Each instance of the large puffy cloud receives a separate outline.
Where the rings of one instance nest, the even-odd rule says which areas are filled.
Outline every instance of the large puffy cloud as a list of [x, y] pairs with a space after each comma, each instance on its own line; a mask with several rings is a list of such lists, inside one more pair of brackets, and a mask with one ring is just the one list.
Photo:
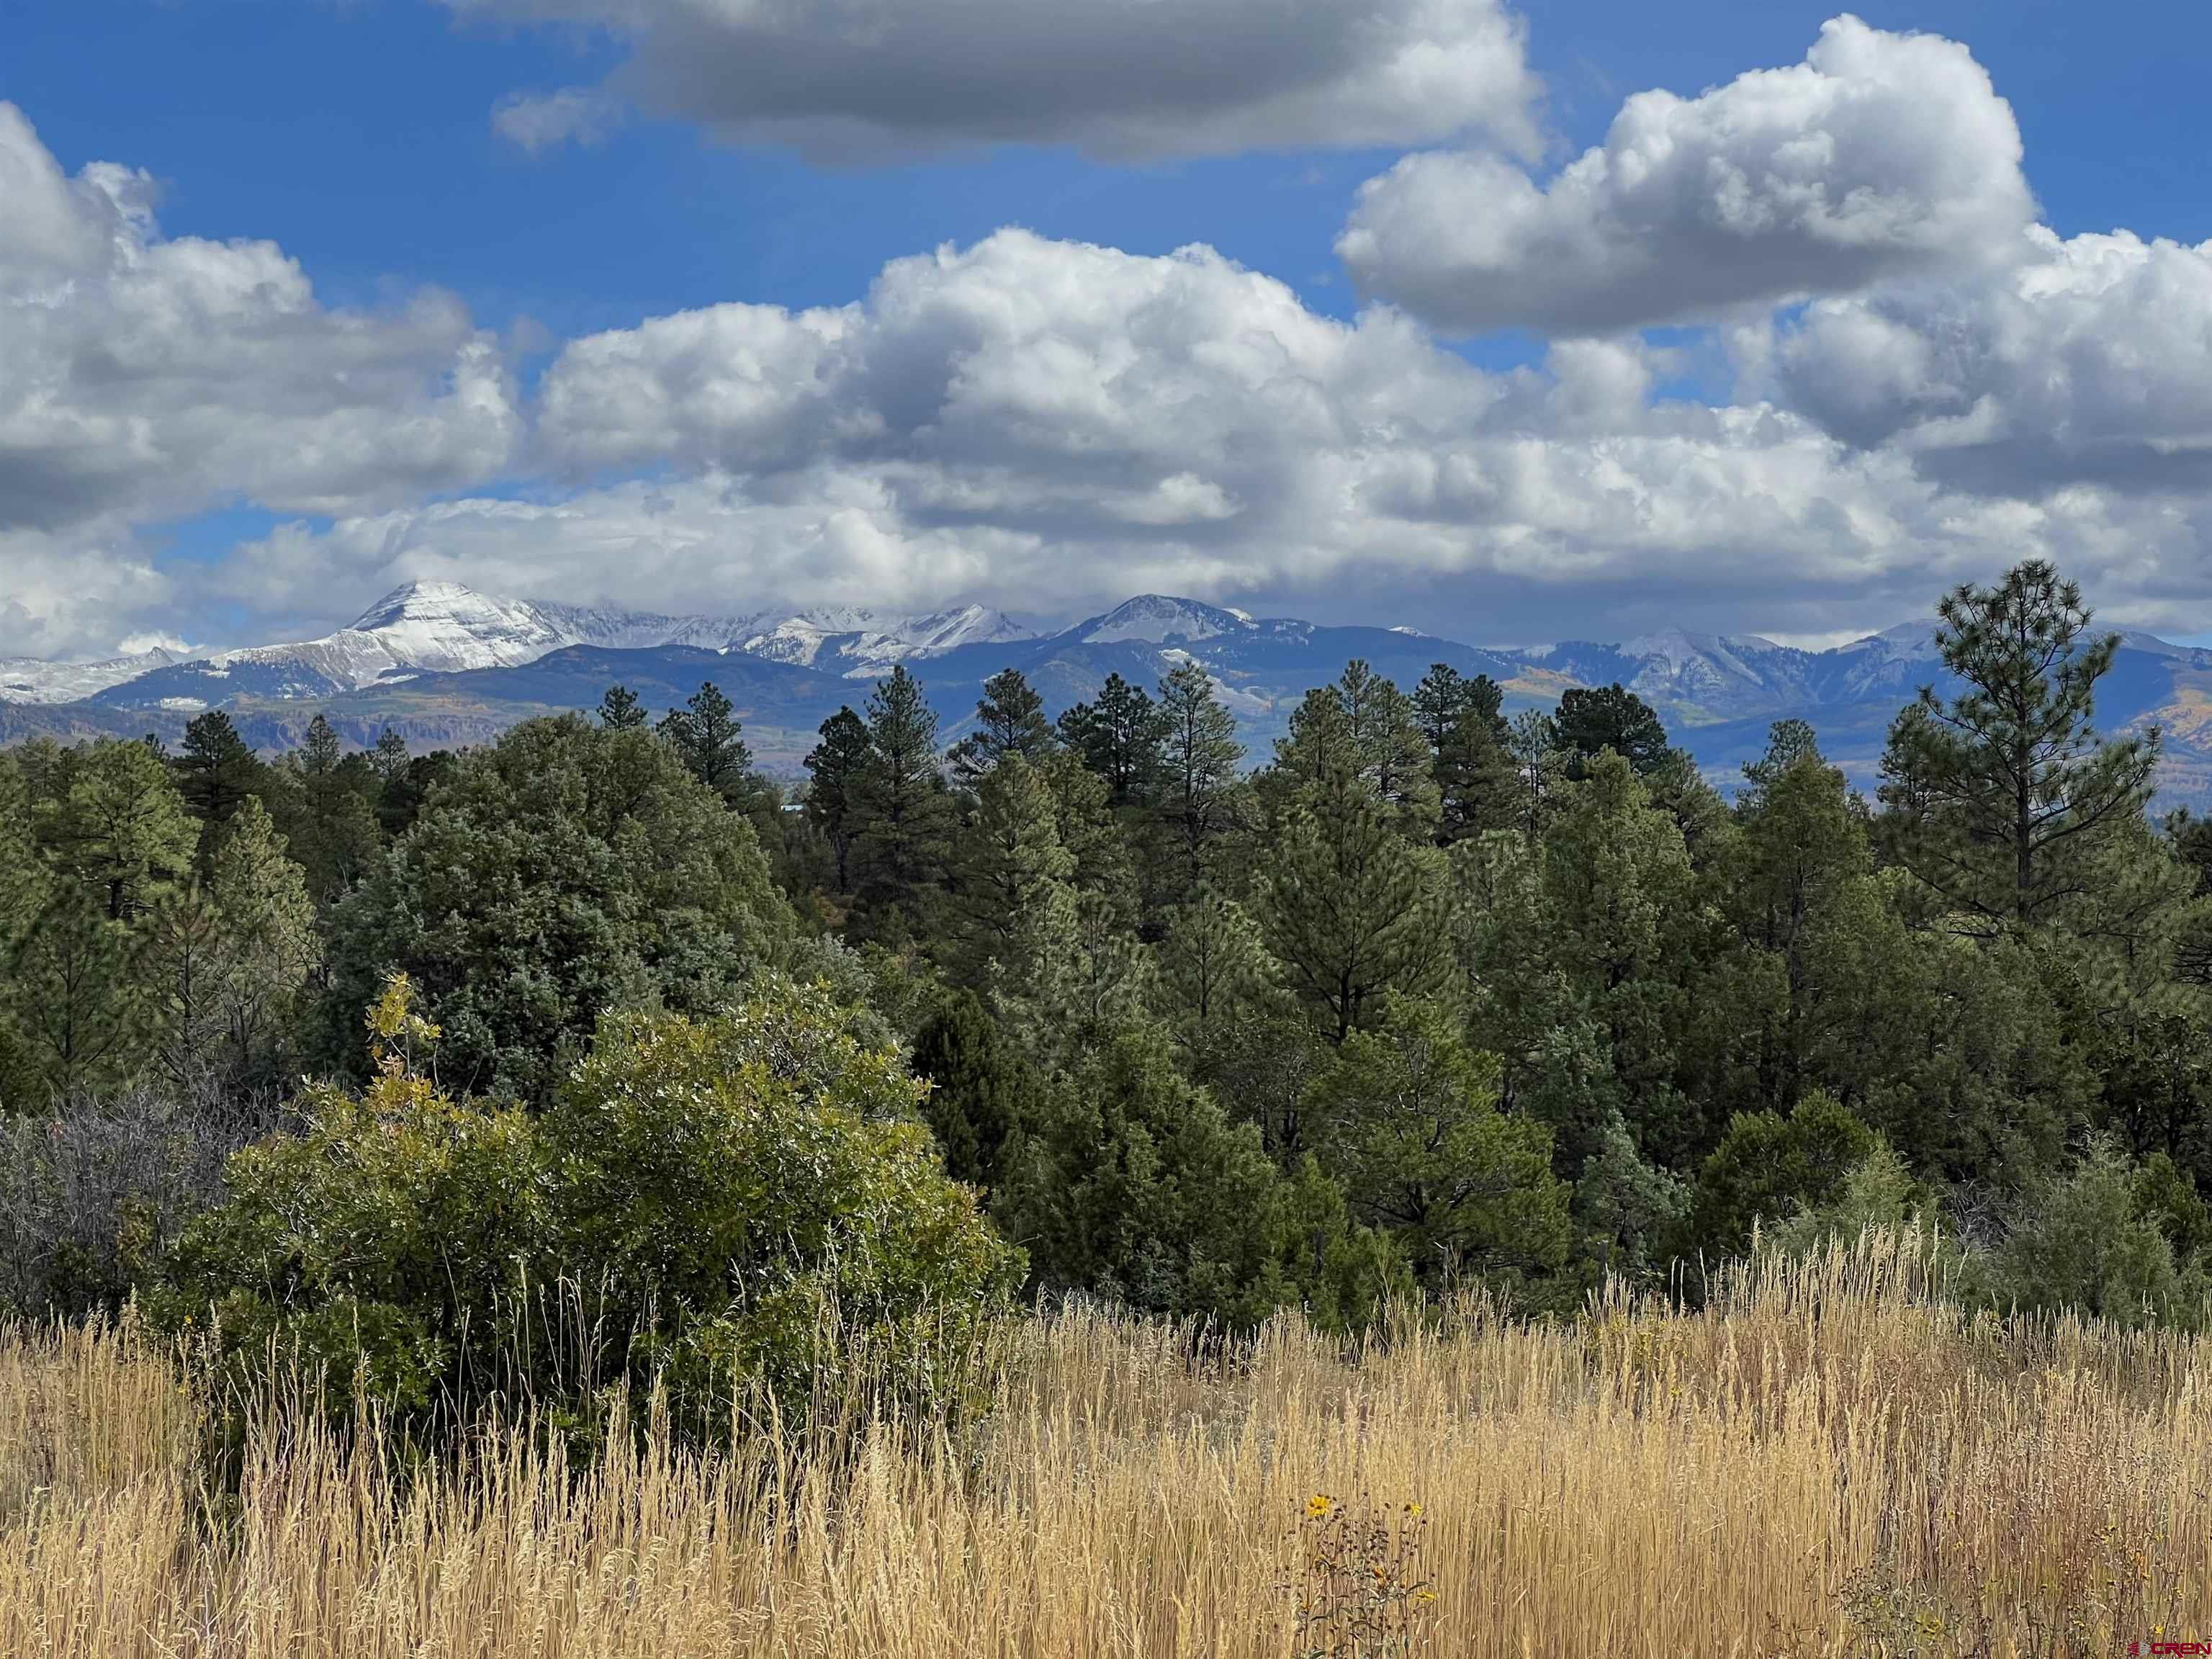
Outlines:
[[80, 533], [93, 545], [116, 520], [164, 517], [240, 499], [285, 512], [349, 512], [473, 483], [503, 465], [519, 434], [519, 417], [500, 351], [451, 297], [425, 292], [392, 312], [372, 313], [323, 307], [301, 268], [271, 243], [161, 237], [152, 214], [154, 191], [148, 175], [106, 163], [67, 176], [16, 107], [0, 102], [0, 195], [9, 222], [0, 238], [0, 529]]
[[2040, 227], [2026, 236], [2020, 262], [1988, 276], [1954, 283], [1902, 284], [1875, 295], [1818, 302], [1773, 343], [1770, 367], [1781, 394], [1838, 434], [1862, 446], [1887, 446], [1916, 454], [1923, 471], [1984, 491], [2039, 496], [2057, 483], [2082, 480], [2135, 490], [2212, 488], [2212, 242], [2195, 247], [2120, 233], [2063, 239]]
[[2136, 621], [2156, 622], [2196, 590], [2203, 538], [2194, 507], [2081, 488], [2035, 502], [1981, 499], [1929, 483], [1904, 451], [1856, 449], [1784, 408], [1654, 403], [1662, 359], [1634, 343], [1562, 342], [1540, 372], [1484, 373], [1387, 311], [1347, 324], [1310, 313], [1287, 289], [1201, 249], [1148, 258], [1006, 231], [971, 248], [894, 262], [854, 305], [805, 313], [725, 305], [572, 343], [544, 377], [538, 428], [542, 459], [572, 482], [532, 501], [473, 500], [347, 520], [323, 535], [290, 530], [244, 555], [227, 574], [240, 592], [346, 605], [406, 577], [449, 576], [495, 589], [682, 610], [747, 611], [772, 603], [854, 600], [921, 607], [975, 598], [1043, 617], [1065, 617], [1151, 588], [1494, 640], [1629, 632], [1668, 621], [1811, 633], [1911, 615], [1942, 585], [2037, 551], [2061, 559]]
[[1471, 151], [1415, 154], [1364, 187], [1338, 248], [1364, 289], [1455, 331], [1519, 325], [1565, 332], [1599, 332], [1715, 315], [1812, 295], [1849, 293], [1887, 279], [1978, 264], [2008, 255], [2033, 215], [2013, 112], [1964, 46], [1935, 36], [1884, 33], [1846, 15], [1828, 22], [1802, 65], [1749, 73], [1692, 100], [1655, 90], [1627, 100], [1605, 139], [1542, 186], [1496, 155]]
[[940, 146], [1006, 142], [1072, 143], [1117, 158], [1230, 153], [1261, 149], [1428, 143], [1476, 130], [1518, 150], [1533, 147], [1536, 83], [1524, 64], [1521, 27], [1498, 0], [447, 0], [460, 14], [599, 24], [625, 37], [633, 53], [605, 88], [502, 105], [501, 129], [529, 143], [599, 125], [607, 100], [629, 99], [653, 111], [703, 122], [733, 140], [787, 143], [843, 161]]
[[119, 654], [135, 617], [141, 630], [159, 628], [176, 590], [135, 544], [127, 524], [114, 522], [98, 526], [79, 526], [63, 536], [25, 529], [0, 529], [0, 657], [59, 658]]

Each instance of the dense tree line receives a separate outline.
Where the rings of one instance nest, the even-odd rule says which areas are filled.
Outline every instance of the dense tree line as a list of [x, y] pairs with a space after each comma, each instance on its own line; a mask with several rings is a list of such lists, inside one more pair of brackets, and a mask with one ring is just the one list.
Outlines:
[[[1189, 661], [1148, 689], [1116, 677], [1054, 720], [1018, 672], [994, 677], [956, 743], [907, 667], [826, 722], [793, 791], [754, 769], [736, 709], [711, 685], [658, 721], [618, 686], [593, 716], [532, 721], [477, 751], [411, 757], [396, 737], [349, 756], [319, 720], [301, 750], [264, 762], [213, 711], [167, 756], [152, 744], [30, 744], [0, 761], [0, 1098], [18, 1113], [159, 1087], [266, 1111], [312, 1075], [301, 1131], [246, 1156], [229, 1199], [155, 1255], [173, 1306], [272, 1283], [241, 1329], [388, 1305], [395, 1352], [439, 1353], [444, 1322], [498, 1322], [496, 1295], [397, 1262], [341, 1273], [268, 1222], [271, 1206], [403, 1108], [423, 1116], [427, 1164], [380, 1175], [434, 1257], [595, 1266], [641, 1310], [672, 1297], [691, 1310], [653, 1353], [792, 1354], [758, 1299], [698, 1313], [714, 1263], [639, 1240], [684, 1216], [757, 1243], [769, 1216], [816, 1243], [760, 1265], [761, 1284], [824, 1285], [827, 1215], [769, 1189], [714, 1191], [793, 1137], [840, 1148], [890, 1242], [863, 1243], [890, 1306], [910, 1310], [934, 1261], [958, 1297], [1088, 1291], [1153, 1311], [1248, 1323], [1287, 1304], [1351, 1328], [1386, 1299], [1480, 1280], [1537, 1309], [1570, 1307], [1607, 1272], [1635, 1275], [1869, 1220], [1942, 1219], [1970, 1294], [2140, 1316], [2192, 1317], [2203, 1295], [2212, 1175], [2212, 830], [2187, 813], [2150, 817], [2158, 736], [2098, 732], [2094, 692], [2112, 657], [2076, 589], [2033, 562], [1944, 599], [1939, 641], [1950, 679], [1899, 713], [1873, 801], [1854, 793], [1804, 724], [1784, 720], [1729, 799], [1711, 787], [1632, 690], [1596, 687], [1509, 717], [1501, 687], [1440, 665], [1408, 690], [1358, 664], [1304, 697], [1268, 756], [1248, 754], [1219, 685]], [[914, 1176], [918, 1145], [1013, 1249], [968, 1239], [957, 1201]], [[936, 1221], [882, 1222], [885, 1192]], [[407, 1375], [432, 1389], [451, 1353]], [[396, 1032], [437, 1039], [398, 1060]]]

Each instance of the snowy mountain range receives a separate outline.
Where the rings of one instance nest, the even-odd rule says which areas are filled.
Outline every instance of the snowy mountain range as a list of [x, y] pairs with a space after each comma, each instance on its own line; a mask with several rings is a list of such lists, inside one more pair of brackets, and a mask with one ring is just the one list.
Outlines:
[[246, 698], [323, 699], [419, 676], [520, 666], [568, 647], [585, 645], [633, 649], [674, 646], [750, 654], [872, 679], [898, 661], [933, 655], [961, 645], [1025, 640], [1032, 635], [1000, 613], [978, 605], [913, 617], [852, 608], [733, 617], [675, 617], [490, 597], [456, 582], [411, 582], [385, 596], [347, 626], [317, 640], [227, 650], [189, 659], [166, 650], [100, 665], [0, 661], [0, 702], [56, 704], [98, 696], [109, 705], [191, 712]]
[[[1479, 647], [1413, 630], [1267, 618], [1174, 596], [1143, 595], [1058, 631], [1038, 632], [981, 605], [918, 616], [860, 608], [672, 617], [485, 595], [458, 584], [416, 582], [390, 593], [345, 627], [317, 639], [188, 656], [162, 650], [100, 663], [0, 662], [0, 743], [35, 735], [173, 734], [202, 708], [224, 707], [252, 742], [282, 748], [319, 711], [350, 740], [368, 744], [388, 726], [419, 746], [478, 742], [531, 715], [594, 705], [606, 684], [628, 684], [653, 708], [672, 706], [711, 678], [738, 704], [757, 755], [770, 766], [795, 769], [822, 719], [866, 697], [871, 683], [902, 661], [920, 674], [952, 738], [989, 675], [1015, 666], [1038, 689], [1051, 713], [1095, 696], [1109, 673], [1148, 686], [1180, 660], [1205, 666], [1237, 718], [1250, 756], [1261, 760], [1306, 690], [1335, 678], [1355, 658], [1409, 687], [1437, 661], [1497, 680], [1510, 709], [1547, 706], [1570, 687], [1621, 682], [1644, 697], [1717, 781], [1727, 782], [1764, 747], [1770, 722], [1788, 716], [1812, 720], [1829, 756], [1862, 785], [1872, 784], [1888, 721], [1923, 684], [1943, 682], [1931, 620], [1911, 622], [1826, 651], [1806, 651], [1759, 637], [1668, 630], [1610, 644], [1572, 640], [1530, 648]], [[2130, 633], [2100, 694], [2100, 719], [2111, 730], [2160, 723], [2168, 735], [2167, 788], [2178, 799], [2212, 799], [2212, 653]]]

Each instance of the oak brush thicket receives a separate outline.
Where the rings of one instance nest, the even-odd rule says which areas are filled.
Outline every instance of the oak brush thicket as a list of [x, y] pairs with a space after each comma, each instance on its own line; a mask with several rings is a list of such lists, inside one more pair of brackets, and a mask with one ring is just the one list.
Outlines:
[[1898, 715], [1871, 802], [1789, 720], [1724, 798], [1630, 687], [1572, 691], [1549, 714], [1443, 666], [1403, 689], [1358, 662], [1303, 699], [1265, 763], [1243, 748], [1227, 689], [1190, 659], [1063, 709], [1011, 669], [951, 725], [906, 666], [828, 722], [796, 783], [754, 771], [738, 708], [712, 684], [672, 710], [611, 687], [597, 714], [530, 721], [475, 751], [413, 756], [397, 732], [354, 755], [318, 720], [298, 752], [264, 759], [210, 710], [181, 744], [25, 744], [0, 762], [0, 1644], [6, 1652], [1230, 1652], [2077, 1653], [2205, 1620], [2201, 1341], [2212, 1261], [2212, 829], [2152, 810], [2158, 735], [2095, 727], [2109, 649], [2074, 586], [2033, 562], [1942, 601], [1943, 677]]

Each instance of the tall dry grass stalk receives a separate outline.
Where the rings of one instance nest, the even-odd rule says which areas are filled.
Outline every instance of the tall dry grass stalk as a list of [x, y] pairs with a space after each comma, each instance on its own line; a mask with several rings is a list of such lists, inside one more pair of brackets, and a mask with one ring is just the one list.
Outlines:
[[340, 1437], [270, 1406], [258, 1413], [235, 1499], [205, 1490], [194, 1462], [202, 1401], [128, 1328], [0, 1334], [0, 1654], [132, 1656], [869, 1656], [1293, 1655], [1297, 1527], [1314, 1498], [1425, 1513], [1418, 1650], [1442, 1655], [2094, 1654], [2172, 1635], [2212, 1638], [2212, 1440], [2202, 1340], [2079, 1322], [1970, 1319], [1928, 1296], [1918, 1241], [1873, 1237], [1808, 1264], [1744, 1269], [1695, 1312], [1611, 1295], [1573, 1324], [1527, 1327], [1474, 1302], [1442, 1322], [1405, 1322], [1354, 1353], [1284, 1321], [1241, 1350], [1207, 1349], [1189, 1333], [1079, 1310], [1010, 1332], [989, 1364], [999, 1405], [981, 1425], [957, 1432], [875, 1417], [843, 1424], [835, 1461], [794, 1453], [798, 1436], [755, 1427], [724, 1455], [684, 1454], [647, 1427], [586, 1467], [572, 1467], [556, 1437], [488, 1426], [435, 1471], [402, 1476], [374, 1436]]

